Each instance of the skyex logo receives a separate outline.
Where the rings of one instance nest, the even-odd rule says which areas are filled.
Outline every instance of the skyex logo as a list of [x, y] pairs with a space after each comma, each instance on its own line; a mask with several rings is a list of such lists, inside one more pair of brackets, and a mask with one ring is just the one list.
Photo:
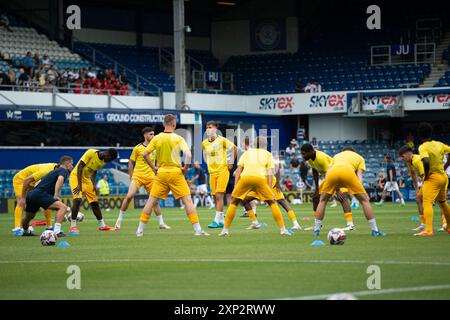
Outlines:
[[284, 112], [291, 112], [294, 105], [293, 97], [271, 97], [267, 98], [261, 98], [260, 100], [259, 109], [262, 110], [270, 110], [279, 109], [283, 111]]
[[445, 107], [449, 107], [450, 105], [450, 94], [418, 94], [417, 97], [416, 103], [422, 104], [427, 103], [438, 103]]
[[364, 97], [363, 98], [363, 106], [377, 106], [382, 105], [386, 107], [389, 106], [395, 105], [399, 103], [398, 97], [396, 96], [366, 96]]
[[345, 102], [345, 94], [331, 94], [327, 95], [315, 95], [311, 96], [310, 101], [309, 107], [339, 107], [339, 109], [344, 108]]

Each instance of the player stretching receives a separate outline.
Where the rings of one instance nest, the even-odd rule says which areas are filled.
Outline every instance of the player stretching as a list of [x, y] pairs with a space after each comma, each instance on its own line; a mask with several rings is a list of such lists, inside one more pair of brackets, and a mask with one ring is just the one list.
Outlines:
[[[183, 203], [188, 217], [195, 231], [194, 235], [199, 236], [208, 236], [208, 234], [202, 230], [199, 219], [192, 201], [190, 189], [184, 176], [188, 168], [192, 155], [185, 140], [174, 132], [176, 128], [176, 116], [169, 114], [164, 117], [164, 131], [153, 138], [143, 155], [156, 175], [149, 198], [144, 208], [140, 217], [140, 222], [136, 234], [139, 237], [143, 236], [145, 225], [149, 222], [151, 211], [158, 201], [158, 199], [165, 199], [171, 190], [176, 199], [181, 199]], [[158, 167], [157, 171], [149, 156], [155, 150]], [[183, 152], [185, 159], [185, 164], [183, 170], [181, 167], [181, 152]]]
[[73, 196], [73, 200], [71, 226], [69, 233], [75, 235], [80, 233], [77, 227], [77, 217], [82, 201], [82, 195], [84, 194], [92, 210], [98, 221], [98, 231], [108, 231], [112, 229], [105, 224], [98, 201], [98, 197], [95, 188], [95, 184], [97, 172], [104, 167], [105, 164], [112, 161], [117, 158], [117, 153], [116, 149], [111, 148], [109, 149], [100, 151], [95, 149], [88, 149], [83, 155], [71, 173], [69, 179], [70, 186]]
[[43, 177], [38, 185], [26, 195], [26, 206], [25, 210], [26, 214], [22, 221], [23, 236], [35, 236], [29, 229], [29, 223], [35, 216], [37, 212], [41, 207], [45, 209], [53, 209], [57, 210], [55, 222], [55, 234], [59, 237], [65, 236], [61, 230], [61, 226], [67, 207], [60, 199], [60, 192], [63, 185], [73, 167], [73, 159], [68, 156], [63, 156], [60, 161], [60, 164], [52, 171]]
[[396, 169], [394, 163], [390, 155], [385, 155], [385, 159], [387, 166], [387, 171], [386, 176], [387, 180], [385, 185], [384, 188], [380, 202], [374, 204], [380, 206], [384, 203], [386, 196], [387, 192], [395, 191], [398, 195], [401, 202], [401, 206], [405, 206], [405, 202], [402, 194], [399, 190], [398, 184], [397, 182]]
[[[210, 180], [211, 193], [214, 197], [215, 201], [216, 213], [214, 220], [208, 227], [211, 228], [222, 228], [224, 220], [224, 196], [229, 179], [230, 174], [229, 170], [231, 170], [233, 162], [237, 154], [237, 147], [229, 140], [217, 134], [218, 124], [214, 121], [210, 121], [206, 123], [206, 133], [208, 138], [202, 142], [202, 150], [207, 163]], [[227, 162], [227, 152], [232, 150], [233, 155], [231, 160]]]
[[322, 223], [325, 213], [326, 204], [338, 188], [348, 188], [351, 193], [358, 199], [362, 206], [366, 218], [372, 230], [372, 236], [382, 236], [386, 235], [378, 230], [374, 214], [370, 204], [370, 200], [362, 184], [362, 176], [365, 169], [365, 160], [350, 147], [346, 147], [339, 153], [334, 156], [326, 174], [326, 177], [320, 188], [320, 199], [317, 208], [317, 213], [314, 225], [314, 235], [319, 236]]
[[[418, 177], [423, 183], [424, 175], [424, 167], [419, 155], [413, 153], [413, 149], [406, 145], [399, 149], [399, 155], [406, 164], [411, 176], [416, 193], [416, 202], [418, 209], [421, 223], [419, 227], [415, 228], [414, 231], [421, 231], [425, 230], [425, 219], [423, 211], [423, 198], [421, 186], [419, 184]], [[438, 202], [439, 206], [441, 207], [441, 211], [443, 220], [443, 226], [446, 222], [443, 212], [442, 204]], [[448, 163], [444, 167], [448, 166]]]
[[[324, 177], [333, 159], [327, 154], [319, 150], [315, 150], [311, 144], [306, 143], [302, 145], [301, 149], [301, 154], [304, 160], [308, 161], [308, 163], [312, 169], [314, 181], [315, 189], [313, 197], [313, 204], [314, 218], [317, 214], [317, 207], [319, 202], [320, 196], [321, 185], [319, 185], [319, 175]], [[335, 191], [334, 197], [340, 202], [343, 209], [347, 225], [348, 226], [342, 230], [354, 230], [354, 227], [352, 213], [347, 199], [349, 198], [348, 191], [346, 188], [341, 188]]]
[[[130, 184], [127, 195], [123, 201], [120, 209], [118, 218], [115, 225], [115, 230], [120, 230], [121, 225], [124, 215], [136, 193], [143, 185], [148, 195], [150, 194], [155, 176], [153, 171], [144, 158], [143, 154], [156, 133], [152, 127], [145, 127], [142, 131], [144, 138], [144, 142], [140, 143], [134, 147], [129, 160], [129, 168]], [[157, 202], [153, 209], [153, 211], [158, 219], [160, 229], [169, 229], [172, 228], [165, 224], [163, 218], [159, 204]], [[152, 152], [149, 156], [151, 161], [155, 164], [155, 156]]]
[[[272, 191], [278, 204], [282, 206], [287, 213], [293, 224], [290, 230], [300, 230], [302, 229], [298, 222], [295, 214], [289, 205], [282, 192], [280, 183], [281, 179], [280, 175], [279, 164], [275, 162], [274, 167], [275, 176], [273, 177], [272, 186]], [[251, 202], [256, 199], [261, 200], [257, 192], [251, 191], [246, 197], [243, 203], [243, 205], [250, 218], [252, 221], [250, 225], [247, 229], [249, 230], [254, 229], [259, 229], [261, 226], [258, 221], [252, 207]]]
[[[428, 123], [420, 123], [418, 130], [418, 134], [422, 141], [422, 143], [419, 148], [419, 154], [424, 166], [424, 179], [422, 188], [423, 206], [426, 227], [425, 230], [414, 235], [421, 236], [433, 236], [433, 217], [434, 213], [433, 208], [433, 202], [437, 201], [442, 210], [447, 222], [450, 221], [450, 207], [447, 202], [446, 196], [447, 194], [448, 180], [442, 161], [444, 154], [450, 154], [450, 146], [438, 141], [433, 141], [432, 139], [433, 127]], [[447, 230], [450, 234], [450, 225], [447, 224]]]
[[[23, 210], [25, 206], [25, 201], [27, 192], [31, 190], [44, 176], [57, 167], [58, 163], [45, 163], [43, 164], [39, 164], [31, 165], [18, 172], [13, 179], [13, 186], [17, 202], [14, 213], [14, 227], [13, 231], [14, 235], [21, 236], [23, 232], [21, 227], [22, 217]], [[50, 209], [46, 209], [44, 213], [47, 228], [52, 228], [52, 214]]]
[[267, 138], [260, 136], [256, 138], [255, 144], [256, 148], [251, 148], [243, 154], [239, 160], [235, 176], [236, 184], [232, 194], [231, 203], [228, 208], [225, 219], [224, 227], [219, 236], [228, 236], [230, 226], [235, 216], [237, 207], [245, 198], [249, 192], [253, 191], [259, 194], [261, 200], [266, 202], [271, 207], [272, 215], [278, 226], [282, 235], [288, 235], [292, 234], [285, 227], [281, 212], [275, 200], [275, 196], [272, 190], [274, 165], [274, 160], [272, 154], [267, 151]]

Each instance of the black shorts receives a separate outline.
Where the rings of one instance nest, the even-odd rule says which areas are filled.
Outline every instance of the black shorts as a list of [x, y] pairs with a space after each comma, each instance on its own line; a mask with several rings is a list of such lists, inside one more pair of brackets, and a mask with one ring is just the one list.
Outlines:
[[227, 185], [226, 192], [224, 193], [228, 194], [231, 194], [233, 191], [235, 185], [234, 180], [234, 178], [231, 182], [231, 179]]
[[26, 199], [26, 206], [25, 211], [31, 213], [36, 213], [42, 206], [42, 208], [46, 209], [58, 200], [49, 194], [43, 191], [37, 190], [35, 189], [28, 193]]

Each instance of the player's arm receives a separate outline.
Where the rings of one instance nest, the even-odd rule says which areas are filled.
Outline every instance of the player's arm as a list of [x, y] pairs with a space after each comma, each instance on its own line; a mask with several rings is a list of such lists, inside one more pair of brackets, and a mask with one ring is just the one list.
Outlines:
[[187, 149], [183, 151], [183, 152], [185, 156], [185, 161], [183, 169], [182, 168], [183, 175], [185, 175], [189, 167], [190, 162], [191, 164], [192, 155], [191, 151], [188, 149]]
[[[281, 175], [280, 170], [278, 170], [275, 175], [276, 179], [276, 183], [275, 187], [276, 189], [281, 191], [281, 185], [280, 183], [281, 179]], [[273, 184], [268, 185], [270, 186]]]
[[447, 158], [446, 163], [444, 165], [444, 170], [446, 171], [447, 169], [450, 165], [450, 154], [449, 152], [446, 156]]
[[157, 172], [157, 169], [152, 160], [150, 157], [150, 152], [147, 150], [146, 149], [143, 153], [143, 156], [148, 165], [150, 166], [152, 170], [155, 174], [156, 176]]
[[57, 181], [55, 185], [55, 189], [54, 198], [61, 199], [61, 190], [63, 186], [65, 181], [65, 177], [62, 175], [60, 175], [57, 180]]
[[230, 163], [228, 163], [228, 167], [229, 171], [231, 171], [233, 167], [234, 162], [237, 157], [238, 150], [236, 146], [233, 143], [232, 152], [232, 158], [230, 159]]
[[77, 167], [77, 181], [78, 185], [73, 189], [74, 194], [78, 194], [78, 193], [82, 192], [82, 174], [83, 170], [86, 165], [86, 164], [84, 161], [80, 160]]
[[430, 164], [429, 157], [425, 157], [421, 159], [423, 160], [422, 161], [424, 166], [424, 180], [427, 180], [429, 176], [430, 166]]
[[272, 168], [268, 168], [267, 173], [268, 171], [268, 183], [270, 188], [272, 187], [273, 179], [273, 173], [274, 169]]
[[24, 180], [24, 182], [22, 188], [22, 195], [20, 199], [19, 200], [19, 205], [21, 205], [23, 207], [25, 204], [26, 194], [29, 187], [31, 183], [33, 183], [35, 180], [33, 176], [32, 175], [28, 177]]
[[[97, 170], [96, 172], [95, 170], [91, 176], [91, 179], [93, 186], [96, 186]], [[97, 194], [99, 194], [99, 192], [96, 187], [94, 188]]]
[[363, 176], [364, 170], [360, 168], [358, 168], [357, 173], [356, 172], [358, 179], [359, 179], [362, 184], [363, 182]]
[[414, 170], [410, 170], [411, 177], [413, 182], [413, 185], [416, 191], [417, 193], [419, 189], [418, 185], [418, 181], [417, 176]]
[[197, 175], [188, 181], [191, 183], [192, 183], [199, 178], [199, 174], [198, 173]]
[[393, 183], [393, 171], [392, 167], [389, 171], [389, 182], [392, 183]]
[[235, 184], [236, 186], [240, 178], [240, 176], [243, 170], [243, 166], [238, 166], [234, 174], [235, 174]]
[[135, 161], [134, 161], [130, 159], [129, 162], [128, 166], [130, 181], [132, 177], [134, 172], [134, 167]]

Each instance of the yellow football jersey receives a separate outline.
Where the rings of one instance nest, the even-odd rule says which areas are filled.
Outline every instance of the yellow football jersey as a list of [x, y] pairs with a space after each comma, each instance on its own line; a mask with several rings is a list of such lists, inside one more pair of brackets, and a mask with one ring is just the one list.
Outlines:
[[83, 155], [74, 168], [71, 173], [71, 175], [77, 176], [77, 172], [80, 161], [83, 161], [85, 164], [82, 171], [82, 177], [85, 179], [90, 179], [90, 178], [94, 172], [98, 171], [103, 168], [106, 163], [107, 162], [105, 162], [99, 158], [97, 149], [88, 149]]
[[[134, 162], [133, 177], [152, 177], [156, 176], [151, 168], [145, 160], [143, 156], [144, 151], [149, 147], [142, 143], [141, 143], [134, 147], [129, 160]], [[156, 156], [155, 152], [150, 153], [150, 158], [155, 165]]]
[[211, 142], [206, 138], [202, 143], [202, 150], [204, 154], [208, 168], [209, 173], [212, 174], [220, 172], [227, 169], [227, 151], [228, 151], [236, 146], [233, 143], [227, 139], [221, 136], [217, 136], [215, 140]]
[[33, 186], [39, 181], [46, 175], [53, 170], [54, 170], [57, 165], [57, 163], [46, 163], [42, 164], [37, 164], [29, 166], [20, 171], [16, 174], [17, 177], [23, 179], [23, 180], [32, 175], [35, 181], [29, 185]]
[[156, 152], [156, 160], [158, 164], [159, 169], [158, 170], [162, 172], [175, 171], [179, 169], [182, 165], [181, 156], [181, 152], [187, 152], [189, 148], [184, 138], [179, 135], [174, 133], [162, 132], [154, 137], [147, 148], [147, 151], [150, 153]]
[[407, 163], [408, 170], [411, 171], [409, 172], [415, 171], [416, 175], [420, 177], [422, 179], [424, 176], [424, 168], [423, 163], [420, 156], [416, 154], [414, 154], [412, 158], [412, 159], [411, 163]]
[[365, 171], [366, 169], [365, 165], [365, 161], [363, 157], [357, 153], [352, 151], [346, 150], [348, 151], [344, 151], [337, 154], [332, 158], [332, 162], [330, 166], [337, 167], [347, 167], [351, 168], [355, 172], [359, 169]]
[[244, 152], [239, 161], [237, 165], [243, 167], [243, 172], [242, 170], [241, 176], [251, 176], [262, 177], [266, 178], [268, 175], [268, 169], [274, 169], [275, 166], [273, 157], [271, 153], [265, 150], [261, 149], [257, 149], [251, 148]]
[[444, 154], [450, 153], [450, 146], [438, 141], [427, 141], [422, 144], [419, 148], [420, 159], [429, 158], [430, 166], [429, 173], [435, 173], [433, 172], [445, 174], [443, 163], [443, 158]]
[[316, 157], [313, 161], [312, 159], [308, 160], [308, 162], [311, 168], [315, 169], [318, 173], [322, 175], [325, 174], [332, 161], [332, 157], [331, 157], [327, 154], [321, 151], [317, 150], [316, 151]]

